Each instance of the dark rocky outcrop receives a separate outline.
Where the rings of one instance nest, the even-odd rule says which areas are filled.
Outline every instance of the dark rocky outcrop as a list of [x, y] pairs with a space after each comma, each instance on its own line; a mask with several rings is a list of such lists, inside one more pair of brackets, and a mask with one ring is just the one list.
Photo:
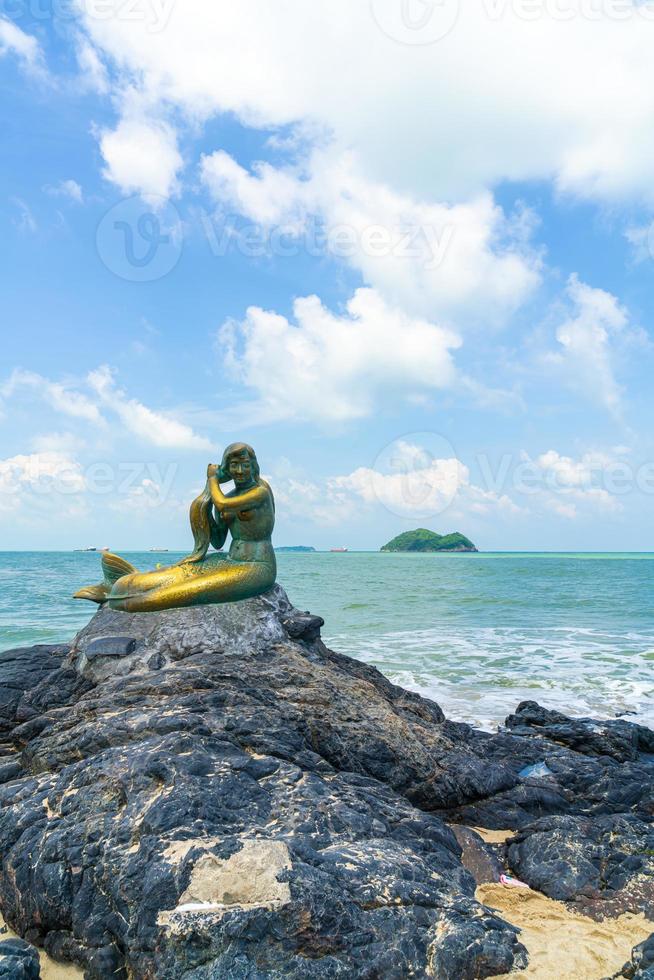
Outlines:
[[634, 948], [630, 961], [624, 965], [621, 972], [614, 977], [613, 980], [621, 980], [621, 978], [626, 978], [626, 980], [654, 980], [654, 933], [648, 939]]
[[516, 713], [506, 718], [506, 725], [516, 734], [539, 734], [554, 742], [560, 743], [586, 755], [611, 757], [620, 762], [635, 761], [640, 753], [654, 753], [654, 732], [643, 726], [619, 719], [600, 722], [585, 718], [572, 719], [556, 711], [546, 709], [534, 702], [523, 702]]
[[28, 943], [19, 939], [9, 939], [0, 942], [0, 980], [40, 980], [40, 960], [38, 950]]
[[[447, 824], [510, 828], [517, 832], [503, 851], [510, 870], [547, 893], [594, 908], [631, 907], [637, 902], [654, 915], [647, 877], [651, 870], [652, 763], [648, 731], [626, 723], [577, 723], [526, 702], [508, 721], [510, 729], [494, 736], [446, 720], [437, 704], [390, 684], [376, 669], [328, 650], [319, 638], [320, 618], [294, 609], [279, 586], [265, 596], [239, 603], [149, 614], [128, 614], [101, 609], [69, 648], [35, 648], [0, 656], [0, 684], [6, 667], [15, 690], [3, 711], [6, 767], [0, 774], [0, 904], [12, 928], [56, 957], [79, 962], [89, 978], [293, 978], [483, 978], [524, 966], [525, 954], [514, 928], [474, 900], [475, 879], [498, 872], [497, 855], [470, 832]], [[575, 725], [594, 725], [591, 749]]]
[[68, 647], [60, 646], [39, 645], [32, 647], [5, 651], [2, 655], [2, 685], [0, 689], [0, 739], [12, 730], [15, 724], [19, 707], [29, 693], [39, 686], [40, 682], [61, 666], [63, 658], [68, 651]]
[[577, 902], [586, 909], [596, 903], [610, 903], [610, 908], [600, 910], [617, 913], [628, 910], [636, 912], [644, 904], [654, 919], [654, 827], [631, 814], [595, 817], [561, 816], [546, 817], [530, 825], [510, 840], [508, 847], [508, 862], [517, 874], [537, 889], [553, 899]]

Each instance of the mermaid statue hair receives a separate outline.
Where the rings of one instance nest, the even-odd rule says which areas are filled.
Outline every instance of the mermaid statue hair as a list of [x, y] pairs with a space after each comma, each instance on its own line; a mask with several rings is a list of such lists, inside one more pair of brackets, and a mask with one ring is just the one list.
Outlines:
[[[217, 550], [221, 549], [227, 537], [227, 526], [221, 518], [216, 519], [208, 479], [204, 490], [191, 504], [189, 513], [191, 528], [194, 539], [194, 551], [178, 564], [203, 561], [210, 544]], [[260, 468], [253, 448], [245, 443], [232, 443], [225, 449], [217, 475], [220, 482], [229, 479], [227, 467], [232, 456], [246, 451], [251, 462], [253, 476], [256, 483], [260, 483]]]

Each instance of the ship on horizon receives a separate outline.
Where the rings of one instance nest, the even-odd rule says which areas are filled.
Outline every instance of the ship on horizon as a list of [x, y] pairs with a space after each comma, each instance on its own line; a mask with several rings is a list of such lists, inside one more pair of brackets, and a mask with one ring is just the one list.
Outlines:
[[330, 549], [330, 553], [344, 553], [348, 552], [348, 548], [346, 547], [337, 547], [339, 548], [334, 548]]

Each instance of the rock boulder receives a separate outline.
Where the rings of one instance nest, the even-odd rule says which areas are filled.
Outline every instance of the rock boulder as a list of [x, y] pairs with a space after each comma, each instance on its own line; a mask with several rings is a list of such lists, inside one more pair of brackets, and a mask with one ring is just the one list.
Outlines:
[[[558, 740], [531, 708], [519, 707], [511, 730], [492, 735], [447, 721], [437, 704], [391, 684], [374, 668], [329, 650], [320, 639], [321, 618], [295, 610], [280, 586], [261, 597], [233, 604], [134, 615], [101, 608], [68, 648], [35, 648], [0, 656], [0, 679], [8, 670], [13, 692], [3, 716], [5, 765], [0, 771], [0, 906], [14, 929], [58, 958], [79, 962], [88, 978], [125, 977], [200, 980], [435, 977], [468, 980], [501, 974], [527, 961], [515, 929], [474, 899], [474, 873], [492, 877], [500, 865], [468, 832], [459, 832], [467, 860], [449, 824], [512, 828], [517, 832], [504, 852], [510, 871], [551, 892], [558, 841], [580, 841], [561, 854], [567, 868], [566, 899], [593, 903], [626, 896], [630, 902], [643, 900], [643, 864], [630, 859], [647, 845], [652, 801], [651, 757], [641, 751], [641, 736], [620, 732], [618, 753], [587, 753]], [[587, 842], [596, 850], [590, 867], [581, 860]]]

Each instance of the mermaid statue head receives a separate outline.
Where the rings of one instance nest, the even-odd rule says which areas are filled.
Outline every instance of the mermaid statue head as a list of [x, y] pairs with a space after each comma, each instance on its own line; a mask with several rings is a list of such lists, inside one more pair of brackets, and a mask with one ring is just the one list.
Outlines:
[[[194, 551], [181, 563], [202, 561], [206, 555], [210, 544], [217, 550], [221, 549], [227, 537], [227, 527], [223, 520], [215, 515], [208, 482], [203, 491], [191, 504], [189, 516], [194, 540]], [[233, 480], [238, 488], [259, 483], [260, 479], [260, 471], [256, 455], [252, 447], [244, 443], [232, 443], [225, 449], [216, 474], [220, 483]]]
[[253, 485], [259, 482], [260, 471], [256, 455], [252, 447], [244, 443], [232, 443], [225, 449], [218, 472], [219, 482], [226, 482], [231, 479], [239, 486]]

